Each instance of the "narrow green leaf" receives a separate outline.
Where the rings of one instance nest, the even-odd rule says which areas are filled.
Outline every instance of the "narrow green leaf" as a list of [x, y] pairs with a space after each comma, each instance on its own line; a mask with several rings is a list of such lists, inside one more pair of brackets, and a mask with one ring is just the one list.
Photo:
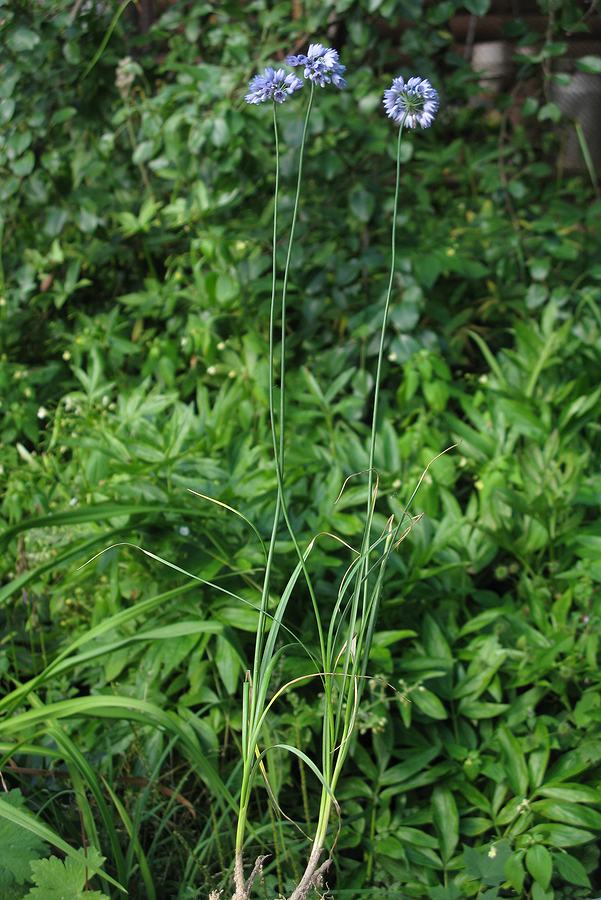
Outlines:
[[478, 333], [468, 329], [468, 334], [475, 342], [478, 346], [488, 365], [491, 370], [495, 375], [501, 387], [506, 387], [506, 381], [505, 376], [495, 356], [490, 350], [488, 346]]
[[526, 797], [528, 790], [528, 771], [524, 754], [517, 739], [514, 736], [504, 725], [497, 731], [497, 736], [502, 752], [505, 771], [510, 785], [515, 795], [521, 797]]
[[381, 778], [380, 783], [384, 786], [398, 784], [408, 779], [412, 776], [426, 768], [431, 761], [440, 753], [440, 746], [435, 746], [422, 750], [418, 750], [408, 755], [404, 762], [398, 764], [387, 769]]
[[[42, 683], [54, 675], [57, 671], [61, 671], [65, 660], [77, 649], [90, 643], [94, 643], [103, 635], [118, 628], [135, 619], [141, 618], [158, 606], [163, 606], [170, 600], [196, 587], [194, 581], [188, 584], [181, 586], [142, 601], [104, 620], [81, 635], [65, 648], [45, 670], [39, 674], [0, 699], [0, 711], [11, 708]], [[84, 659], [93, 658], [83, 654]], [[65, 668], [69, 667], [67, 662]]]
[[601, 813], [589, 807], [570, 802], [557, 802], [549, 800], [536, 801], [531, 804], [532, 811], [546, 818], [560, 822], [564, 824], [591, 829], [601, 830]]
[[113, 32], [116, 27], [121, 16], [129, 4], [132, 0], [124, 0], [117, 9], [101, 42], [95, 54], [81, 76], [81, 80], [85, 79], [90, 72], [95, 66], [100, 59], [109, 42]]
[[[126, 516], [165, 515], [165, 505], [156, 503], [112, 503], [92, 504], [76, 508], [24, 519], [0, 533], [0, 549], [6, 547], [10, 540], [22, 532], [40, 528], [66, 526], [91, 522], [97, 523]], [[169, 504], [169, 513], [175, 516], [207, 519], [206, 510], [193, 506], [177, 506]]]
[[502, 715], [509, 708], [509, 704], [482, 701], [466, 698], [461, 700], [458, 709], [461, 715], [467, 718], [476, 720], [494, 718]]
[[129, 815], [124, 806], [107, 781], [103, 779], [104, 785], [124, 825], [131, 842], [133, 850], [136, 856], [144, 884], [146, 900], [156, 900], [156, 893], [150, 869], [135, 828]]
[[433, 822], [439, 837], [441, 854], [444, 864], [448, 863], [456, 849], [459, 839], [459, 817], [456, 802], [452, 793], [448, 788], [436, 787], [432, 794], [432, 806]]

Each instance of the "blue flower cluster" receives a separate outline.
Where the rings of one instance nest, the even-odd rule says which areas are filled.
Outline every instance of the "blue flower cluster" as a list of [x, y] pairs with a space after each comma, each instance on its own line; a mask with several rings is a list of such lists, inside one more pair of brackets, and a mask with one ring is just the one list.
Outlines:
[[[340, 63], [338, 52], [331, 48], [326, 48], [319, 44], [310, 44], [307, 55], [287, 56], [286, 63], [293, 67], [304, 65], [304, 77], [322, 87], [330, 83], [339, 88], [347, 87], [343, 74], [346, 68]], [[248, 104], [259, 104], [270, 100], [282, 104], [291, 95], [302, 88], [304, 82], [294, 74], [287, 74], [283, 68], [275, 70], [269, 66], [263, 73], [254, 76], [249, 85], [249, 91], [244, 98]]]
[[304, 77], [321, 87], [331, 83], [341, 89], [346, 87], [346, 80], [342, 77], [346, 67], [340, 63], [338, 52], [331, 48], [326, 48], [318, 43], [309, 45], [307, 54], [291, 55], [286, 58], [287, 64], [293, 67], [304, 66]]
[[423, 128], [431, 127], [439, 107], [439, 96], [428, 80], [413, 76], [406, 83], [401, 75], [393, 80], [391, 88], [385, 91], [383, 102], [387, 115], [399, 125], [404, 122], [411, 128], [416, 128], [418, 125]]
[[[428, 80], [413, 75], [406, 82], [402, 76], [398, 76], [384, 93], [383, 103], [387, 114], [397, 125], [405, 124], [411, 128], [428, 128], [433, 122], [439, 108], [439, 95]], [[285, 62], [292, 67], [304, 67], [304, 78], [321, 87], [331, 84], [340, 89], [347, 87], [344, 77], [345, 66], [341, 64], [338, 51], [318, 43], [309, 44], [307, 54], [289, 55]], [[258, 104], [270, 101], [281, 103], [303, 87], [303, 79], [282, 69], [268, 68], [251, 80], [245, 99], [248, 104]]]
[[283, 68], [275, 70], [271, 67], [264, 69], [264, 73], [254, 76], [249, 85], [249, 92], [245, 97], [246, 102], [250, 104], [257, 104], [272, 100], [278, 103], [283, 103], [288, 97], [303, 87], [303, 81], [293, 74], [287, 74]]

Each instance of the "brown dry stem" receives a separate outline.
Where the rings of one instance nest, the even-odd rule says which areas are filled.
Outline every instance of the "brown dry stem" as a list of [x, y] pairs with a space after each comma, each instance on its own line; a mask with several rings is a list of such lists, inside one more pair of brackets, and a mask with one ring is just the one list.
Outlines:
[[322, 864], [318, 863], [323, 852], [323, 848], [316, 846], [313, 848], [304, 873], [299, 883], [290, 896], [288, 900], [307, 900], [312, 889], [319, 890], [323, 885], [323, 879], [332, 862], [331, 858], [326, 859]]
[[235, 892], [231, 900], [249, 900], [252, 886], [257, 876], [261, 874], [265, 862], [269, 857], [269, 855], [262, 855], [257, 858], [249, 877], [245, 880], [242, 854], [237, 854], [235, 864], [234, 872]]

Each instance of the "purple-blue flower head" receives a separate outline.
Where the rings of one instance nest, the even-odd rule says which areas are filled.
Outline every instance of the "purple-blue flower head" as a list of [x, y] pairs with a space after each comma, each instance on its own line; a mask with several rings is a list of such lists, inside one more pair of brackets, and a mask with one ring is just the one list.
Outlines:
[[287, 64], [294, 67], [304, 66], [304, 77], [322, 87], [330, 83], [341, 89], [346, 87], [346, 80], [342, 77], [346, 67], [340, 63], [338, 51], [331, 48], [325, 48], [322, 44], [316, 43], [309, 46], [307, 54], [293, 55], [286, 58]]
[[407, 82], [400, 76], [393, 80], [391, 88], [384, 92], [384, 105], [387, 115], [400, 125], [403, 121], [411, 128], [416, 128], [419, 124], [420, 128], [428, 128], [433, 122], [439, 107], [439, 96], [428, 80], [413, 76]]
[[303, 81], [292, 73], [287, 74], [283, 68], [275, 70], [271, 67], [267, 67], [262, 75], [261, 74], [254, 76], [249, 85], [249, 92], [245, 97], [246, 102], [250, 104], [258, 104], [271, 100], [278, 103], [284, 103], [288, 97], [303, 87]]

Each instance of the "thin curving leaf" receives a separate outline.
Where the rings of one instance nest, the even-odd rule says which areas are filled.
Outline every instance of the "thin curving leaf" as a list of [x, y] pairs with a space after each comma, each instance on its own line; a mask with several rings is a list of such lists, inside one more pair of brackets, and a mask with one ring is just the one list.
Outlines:
[[242, 513], [224, 502], [189, 488], [190, 493], [227, 510], [233, 513], [240, 518], [250, 527], [257, 537], [261, 545], [266, 563], [268, 558], [265, 544], [256, 526]]
[[[5, 548], [12, 538], [23, 532], [46, 527], [70, 526], [90, 522], [95, 523], [125, 516], [130, 516], [154, 514], [165, 516], [165, 505], [156, 503], [100, 503], [76, 508], [25, 519], [10, 527], [0, 534], [0, 549]], [[204, 512], [193, 508], [169, 506], [169, 512], [176, 515], [199, 517], [205, 517]]]
[[102, 778], [103, 784], [113, 803], [125, 828], [130, 839], [133, 851], [137, 859], [145, 889], [145, 897], [149, 900], [156, 900], [156, 893], [149, 865], [136, 831], [130, 817], [122, 803], [105, 778]]

